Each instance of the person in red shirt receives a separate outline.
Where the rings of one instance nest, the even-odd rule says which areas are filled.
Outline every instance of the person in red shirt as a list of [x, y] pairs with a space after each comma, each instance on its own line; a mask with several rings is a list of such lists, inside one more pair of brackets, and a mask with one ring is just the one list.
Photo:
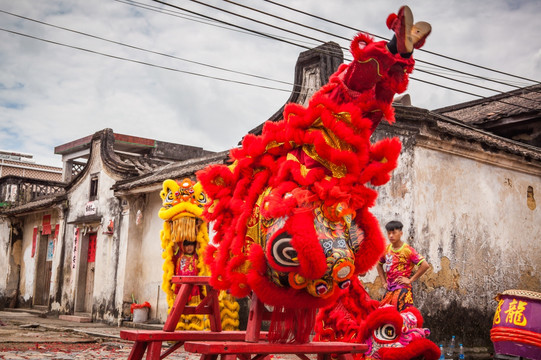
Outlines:
[[[403, 232], [402, 233], [403, 224], [398, 221], [392, 221], [386, 224], [387, 235], [390, 242], [377, 265], [378, 274], [381, 280], [386, 286], [387, 291], [379, 305], [382, 306], [387, 304], [396, 306], [398, 311], [402, 311], [413, 304], [412, 283], [425, 273], [429, 269], [429, 265], [423, 256], [419, 255], [415, 249], [402, 240]], [[413, 272], [414, 268], [418, 266], [417, 271]]]
[[[198, 270], [197, 266], [198, 258], [196, 251], [196, 242], [194, 241], [185, 240], [182, 242], [182, 246], [178, 247], [174, 256], [174, 260], [176, 264], [175, 269], [175, 275], [181, 275], [194, 276], [198, 275]], [[194, 286], [190, 298], [196, 296], [200, 296], [199, 286]], [[175, 289], [175, 294], [178, 294], [180, 288], [178, 285]]]

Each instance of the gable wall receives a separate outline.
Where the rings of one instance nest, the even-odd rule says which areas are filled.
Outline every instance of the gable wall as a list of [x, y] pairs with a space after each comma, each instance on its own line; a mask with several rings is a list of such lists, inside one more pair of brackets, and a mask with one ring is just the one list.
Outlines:
[[[94, 276], [94, 285], [92, 297], [92, 316], [98, 319], [112, 322], [116, 320], [114, 301], [116, 283], [118, 255], [119, 217], [119, 202], [111, 189], [116, 180], [104, 167], [100, 154], [100, 141], [94, 141], [92, 145], [92, 155], [87, 166], [88, 168], [83, 177], [74, 184], [68, 193], [69, 213], [67, 217], [65, 271], [62, 301], [60, 308], [65, 312], [81, 311], [77, 307], [78, 296], [77, 291], [81, 291], [79, 271], [81, 267], [81, 259], [87, 255], [80, 252], [85, 249], [84, 242], [88, 240], [88, 234], [95, 232], [97, 236]], [[101, 216], [101, 223], [94, 222], [87, 223], [76, 220], [85, 216], [85, 210], [89, 201], [90, 181], [93, 174], [98, 174], [98, 195], [95, 201], [96, 215]], [[107, 226], [112, 219], [115, 225], [113, 234], [107, 234]], [[79, 245], [74, 249], [75, 228], [79, 228]], [[78, 259], [73, 261], [74, 256]]]

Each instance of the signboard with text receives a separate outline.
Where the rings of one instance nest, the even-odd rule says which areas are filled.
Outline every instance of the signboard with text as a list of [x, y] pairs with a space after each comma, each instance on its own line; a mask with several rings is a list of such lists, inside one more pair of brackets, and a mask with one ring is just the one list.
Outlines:
[[87, 203], [85, 207], [85, 216], [95, 215], [97, 212], [97, 206], [96, 201], [91, 201]]

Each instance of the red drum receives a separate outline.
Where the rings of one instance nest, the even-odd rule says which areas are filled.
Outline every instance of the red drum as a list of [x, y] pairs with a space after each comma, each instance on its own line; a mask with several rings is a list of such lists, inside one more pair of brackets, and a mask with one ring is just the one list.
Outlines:
[[522, 290], [507, 290], [502, 293], [497, 295], [495, 299], [499, 302], [494, 318], [493, 325], [491, 332], [491, 339], [494, 345], [495, 352], [499, 354], [517, 356], [534, 360], [541, 360], [541, 293]]

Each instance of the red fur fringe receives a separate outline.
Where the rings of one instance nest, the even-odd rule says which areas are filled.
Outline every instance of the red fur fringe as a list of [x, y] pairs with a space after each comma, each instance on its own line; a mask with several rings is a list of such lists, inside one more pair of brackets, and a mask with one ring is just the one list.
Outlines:
[[[230, 289], [232, 295], [242, 297], [254, 289], [263, 301], [274, 305], [311, 308], [332, 303], [340, 294], [339, 290], [327, 299], [319, 299], [297, 290], [279, 288], [267, 279], [264, 249], [246, 239], [246, 224], [250, 220], [259, 197], [267, 188], [272, 188], [272, 193], [264, 200], [271, 204], [268, 208], [261, 207], [261, 215], [274, 218], [285, 216], [296, 218], [287, 225], [295, 228], [298, 235], [292, 241], [300, 260], [300, 273], [307, 278], [318, 278], [325, 272], [326, 262], [318, 239], [312, 231], [311, 213], [298, 212], [298, 208], [309, 202], [320, 202], [329, 205], [344, 202], [356, 215], [355, 221], [365, 235], [355, 260], [355, 273], [366, 272], [376, 263], [384, 249], [384, 240], [377, 221], [368, 210], [375, 202], [378, 193], [366, 185], [370, 183], [375, 186], [383, 185], [389, 180], [391, 171], [396, 167], [401, 145], [397, 139], [386, 139], [375, 144], [370, 143], [374, 122], [367, 115], [378, 111], [390, 122], [394, 121], [394, 114], [389, 99], [378, 99], [373, 90], [357, 93], [345, 88], [340, 102], [328, 94], [344, 85], [341, 79], [349, 65], [342, 65], [329, 83], [314, 95], [307, 107], [289, 103], [284, 109], [284, 121], [265, 123], [261, 136], [248, 135], [243, 139], [242, 147], [230, 151], [232, 166], [212, 165], [196, 174], [211, 201], [203, 215], [214, 224], [216, 247], [210, 247], [205, 258], [211, 269], [211, 285], [221, 289]], [[384, 44], [374, 42], [370, 36], [359, 33], [352, 42], [351, 50], [356, 60], [368, 56], [378, 56], [383, 70], [387, 71], [391, 63], [399, 61], [411, 72], [413, 60], [401, 60], [384, 50]], [[381, 83], [389, 82], [389, 88], [400, 88], [408, 74], [382, 74]], [[306, 159], [291, 160], [286, 157], [293, 152]], [[313, 150], [317, 155], [316, 159], [310, 158], [304, 149]], [[344, 169], [343, 173], [331, 173], [337, 168]], [[284, 198], [285, 193], [294, 193], [293, 197]], [[336, 143], [328, 139], [340, 139]]]
[[411, 359], [422, 358], [426, 360], [435, 360], [439, 359], [440, 355], [440, 351], [438, 346], [431, 341], [427, 339], [416, 339], [409, 343], [406, 347], [396, 348], [383, 348], [379, 350], [380, 355], [382, 360], [396, 360]]
[[274, 343], [305, 343], [309, 342], [309, 338], [314, 326], [314, 322], [316, 311], [314, 308], [301, 308], [279, 307], [274, 307], [272, 314], [271, 323], [268, 335], [269, 342]]

